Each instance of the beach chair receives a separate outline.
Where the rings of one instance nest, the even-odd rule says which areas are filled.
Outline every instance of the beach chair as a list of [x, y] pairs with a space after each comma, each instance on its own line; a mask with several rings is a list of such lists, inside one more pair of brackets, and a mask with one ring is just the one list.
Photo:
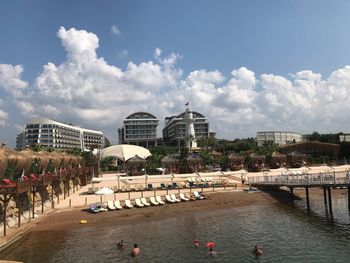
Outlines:
[[200, 195], [197, 191], [194, 191], [193, 193], [196, 199], [200, 200], [204, 199], [204, 197]]
[[177, 202], [181, 202], [181, 199], [179, 199], [174, 195], [176, 194], [171, 194], [170, 197]]
[[191, 181], [195, 183], [197, 181], [195, 177], [193, 177], [192, 176]]
[[123, 207], [121, 205], [119, 200], [115, 200], [114, 203], [115, 208], [119, 210], [123, 209]]
[[152, 184], [148, 184], [147, 186], [147, 190], [151, 190], [150, 191], [154, 190], [153, 185]]
[[107, 208], [110, 210], [116, 210], [116, 206], [115, 208], [113, 201], [108, 201], [107, 204]]
[[135, 201], [135, 203], [136, 207], [140, 208], [145, 206], [145, 205], [141, 203], [141, 199], [140, 198], [136, 198]]
[[198, 199], [193, 195], [192, 195], [189, 193], [185, 193], [184, 196], [191, 201], [195, 201]]
[[139, 185], [135, 185], [133, 188], [134, 191], [139, 191]]
[[187, 178], [188, 183], [189, 182], [192, 182], [192, 178], [188, 177], [190, 178]]
[[166, 189], [167, 188], [165, 184], [163, 183], [161, 183], [160, 186], [161, 189]]
[[96, 202], [96, 207], [99, 211], [100, 212], [108, 211], [107, 207], [106, 209], [107, 206], [103, 204], [98, 202], [97, 204]]
[[89, 187], [87, 193], [88, 194], [93, 194], [94, 193], [93, 188], [94, 187]]
[[121, 186], [121, 191], [124, 192], [126, 191], [126, 186], [124, 185]]
[[162, 205], [165, 204], [164, 200], [163, 202], [160, 196], [156, 196], [155, 198], [158, 203]]
[[140, 199], [142, 204], [147, 207], [151, 206], [152, 205], [148, 202], [147, 202], [146, 198], [143, 197]]
[[90, 212], [93, 213], [99, 213], [100, 212], [96, 205], [97, 204], [91, 204], [90, 207]]
[[156, 205], [160, 205], [160, 203], [156, 201], [155, 197], [153, 195], [152, 197], [151, 195], [150, 200], [151, 205], [158, 206]]
[[140, 186], [139, 184], [139, 189], [140, 191], [144, 191], [145, 189], [145, 187], [142, 183]]
[[126, 199], [125, 202], [125, 207], [128, 208], [132, 208], [135, 206], [132, 205], [130, 200], [128, 199]]
[[113, 186], [112, 189], [114, 192], [118, 192], [119, 188], [118, 190], [118, 186]]
[[173, 189], [181, 188], [176, 184], [178, 183], [174, 182], [172, 184], [172, 188], [175, 188]]
[[185, 201], [185, 202], [190, 200], [190, 199], [186, 197], [183, 193], [180, 193], [179, 196], [181, 200], [181, 201]]
[[166, 195], [165, 198], [166, 202], [171, 203], [175, 203], [176, 201], [171, 198], [170, 195]]

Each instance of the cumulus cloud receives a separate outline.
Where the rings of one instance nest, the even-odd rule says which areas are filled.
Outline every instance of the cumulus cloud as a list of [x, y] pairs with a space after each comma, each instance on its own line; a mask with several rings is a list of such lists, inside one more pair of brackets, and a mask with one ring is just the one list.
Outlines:
[[6, 125], [6, 121], [8, 117], [8, 113], [4, 112], [5, 111], [0, 110], [0, 127], [5, 127]]
[[[93, 33], [73, 28], [67, 30], [62, 26], [56, 34], [67, 53], [67, 59], [62, 64], [47, 63], [33, 84], [29, 85], [22, 78], [23, 66], [0, 64], [0, 88], [13, 99], [13, 104], [19, 109], [23, 116], [44, 116], [79, 124], [84, 127], [100, 129], [115, 142], [117, 129], [121, 126], [124, 118], [136, 111], [146, 111], [155, 115], [162, 121], [166, 116], [177, 115], [184, 111], [184, 103], [189, 102], [192, 109], [201, 113], [208, 117], [212, 131], [216, 131], [219, 138], [229, 138], [253, 136], [260, 130], [285, 130], [305, 133], [317, 130], [321, 132], [348, 132], [345, 124], [349, 122], [350, 98], [350, 66], [346, 66], [333, 72], [329, 77], [323, 77], [318, 73], [308, 70], [297, 72], [286, 77], [269, 73], [258, 76], [252, 71], [244, 67], [232, 70], [231, 75], [226, 77], [218, 70], [197, 69], [185, 75], [178, 65], [181, 55], [174, 53], [165, 56], [158, 46], [154, 51], [153, 60], [136, 63], [130, 61], [125, 69], [109, 64], [103, 57], [99, 57], [96, 52], [99, 46], [99, 38]], [[0, 125], [4, 125], [8, 117], [7, 113], [0, 111]]]
[[111, 29], [112, 34], [117, 35], [121, 35], [121, 32], [118, 26], [117, 25], [113, 25], [112, 24]]

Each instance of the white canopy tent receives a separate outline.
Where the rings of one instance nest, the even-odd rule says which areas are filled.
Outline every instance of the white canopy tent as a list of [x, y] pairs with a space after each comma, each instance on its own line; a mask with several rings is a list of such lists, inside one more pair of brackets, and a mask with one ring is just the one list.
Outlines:
[[136, 156], [146, 159], [147, 157], [151, 156], [151, 154], [149, 150], [143, 147], [138, 146], [134, 145], [120, 144], [122, 145], [114, 145], [106, 148], [101, 151], [101, 156], [102, 158], [107, 157], [115, 157], [120, 160], [124, 161], [124, 162]]

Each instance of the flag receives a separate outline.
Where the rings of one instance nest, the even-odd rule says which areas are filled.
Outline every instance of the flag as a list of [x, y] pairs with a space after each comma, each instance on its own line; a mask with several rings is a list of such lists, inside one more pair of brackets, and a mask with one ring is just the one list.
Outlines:
[[186, 102], [185, 106], [188, 106], [189, 104], [189, 102]]

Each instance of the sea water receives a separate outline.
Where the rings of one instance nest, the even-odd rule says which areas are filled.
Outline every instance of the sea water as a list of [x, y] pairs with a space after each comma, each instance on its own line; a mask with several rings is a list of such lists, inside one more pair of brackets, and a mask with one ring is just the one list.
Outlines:
[[[96, 226], [87, 224], [82, 227], [65, 231], [31, 232], [0, 254], [1, 259], [22, 261], [27, 263], [36, 262], [76, 263], [81, 262], [194, 262], [349, 262], [350, 237], [349, 212], [347, 208], [347, 196], [339, 196], [333, 199], [333, 219], [327, 212], [321, 199], [311, 201], [312, 212], [308, 214], [305, 208], [305, 200], [295, 201], [294, 206], [282, 204], [273, 204], [255, 205], [180, 215], [174, 218], [127, 225], [104, 226], [100, 225]], [[205, 241], [212, 241], [216, 243], [217, 257], [207, 257], [208, 250], [205, 246]], [[130, 258], [129, 253], [134, 243], [138, 244], [141, 250], [141, 255], [135, 259]], [[257, 259], [252, 252], [255, 243], [263, 248], [263, 255]], [[125, 243], [125, 249], [117, 249], [116, 244], [122, 238]], [[199, 239], [200, 249], [194, 249], [194, 239]]]

